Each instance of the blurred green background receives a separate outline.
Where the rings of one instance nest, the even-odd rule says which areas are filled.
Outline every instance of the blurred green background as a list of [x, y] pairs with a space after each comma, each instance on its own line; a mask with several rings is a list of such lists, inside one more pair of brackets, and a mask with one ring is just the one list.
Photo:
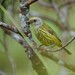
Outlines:
[[[8, 44], [8, 48], [11, 55], [13, 59], [16, 66], [16, 75], [37, 75], [37, 73], [33, 70], [31, 62], [28, 57], [26, 53], [25, 54], [25, 49], [16, 41], [9, 36], [7, 34], [7, 39], [6, 37]], [[35, 16], [38, 14], [45, 16], [47, 16], [55, 20], [58, 20], [58, 17], [55, 11], [51, 8], [45, 7], [41, 5], [37, 2], [33, 4], [32, 3], [30, 10], [30, 15], [31, 13], [35, 14]], [[12, 16], [14, 20], [15, 18], [16, 23], [20, 24], [18, 23], [20, 23], [19, 14], [19, 0], [15, 0], [11, 1], [9, 0], [5, 0], [5, 4], [4, 2], [3, 4], [8, 11]], [[12, 68], [8, 58], [5, 52], [4, 48], [0, 42], [0, 71], [2, 71], [6, 73], [8, 75], [12, 75]], [[63, 67], [57, 64], [53, 61], [45, 57], [42, 57], [44, 61], [47, 64], [45, 64], [49, 73], [49, 75], [61, 75], [61, 74], [62, 73], [60, 73], [63, 68]], [[63, 54], [59, 52], [53, 54], [58, 55], [59, 55], [62, 60], [64, 57], [64, 61], [68, 63], [68, 64], [72, 64], [75, 65], [75, 41], [74, 41], [66, 48], [70, 49], [68, 50], [71, 51], [72, 55], [64, 55], [64, 56], [62, 59]], [[70, 26], [73, 30], [74, 32], [75, 28], [75, 5], [71, 5], [70, 10], [69, 8], [69, 13], [68, 17], [69, 15], [68, 21], [70, 25]], [[61, 36], [63, 32], [57, 25], [54, 25], [56, 24], [47, 19], [44, 19], [42, 18], [46, 23], [52, 27], [59, 37], [61, 37]], [[2, 17], [2, 20], [8, 24], [11, 24], [12, 26], [12, 23], [10, 19], [9, 19], [7, 15], [3, 14], [1, 14], [1, 12], [3, 13], [0, 9], [0, 18]], [[72, 71], [65, 68], [64, 69], [64, 70], [68, 70], [68, 74], [62, 74], [62, 75], [75, 75], [75, 72]], [[0, 27], [0, 39], [3, 40], [3, 33], [4, 33], [2, 29]], [[37, 40], [34, 34], [33, 35], [33, 39]], [[56, 1], [59, 5], [60, 1], [59, 3], [60, 0], [57, 0]], [[48, 2], [49, 4], [48, 0], [43, 0], [44, 2]], [[3, 18], [1, 15], [4, 15]], [[70, 38], [71, 40], [71, 36], [69, 36]]]

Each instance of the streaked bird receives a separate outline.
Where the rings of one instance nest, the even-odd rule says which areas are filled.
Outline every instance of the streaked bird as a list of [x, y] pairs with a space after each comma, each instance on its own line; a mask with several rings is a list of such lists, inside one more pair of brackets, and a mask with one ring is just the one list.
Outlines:
[[[62, 47], [62, 42], [61, 41], [51, 27], [46, 24], [41, 18], [37, 17], [32, 17], [31, 19], [30, 17], [30, 22], [33, 27], [35, 34], [37, 38], [42, 44], [43, 45], [48, 46], [52, 45], [60, 47]], [[69, 54], [71, 54], [71, 52], [70, 52], [65, 48], [63, 49]]]

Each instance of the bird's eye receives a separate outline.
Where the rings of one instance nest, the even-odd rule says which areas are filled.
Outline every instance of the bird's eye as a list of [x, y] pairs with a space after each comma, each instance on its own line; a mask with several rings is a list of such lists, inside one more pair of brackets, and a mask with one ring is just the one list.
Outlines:
[[36, 20], [33, 21], [36, 22]]

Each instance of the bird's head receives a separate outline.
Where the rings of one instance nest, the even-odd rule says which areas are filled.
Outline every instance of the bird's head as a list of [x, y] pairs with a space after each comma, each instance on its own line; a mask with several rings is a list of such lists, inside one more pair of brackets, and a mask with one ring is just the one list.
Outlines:
[[40, 18], [36, 17], [32, 17], [31, 19], [30, 17], [30, 23], [33, 25], [35, 25], [33, 26], [37, 28], [42, 26], [43, 24], [43, 20]]

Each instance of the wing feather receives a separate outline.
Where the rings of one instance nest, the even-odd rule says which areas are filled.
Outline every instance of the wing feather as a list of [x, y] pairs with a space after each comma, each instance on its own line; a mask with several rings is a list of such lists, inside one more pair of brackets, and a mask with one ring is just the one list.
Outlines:
[[44, 45], [48, 46], [53, 44], [57, 45], [61, 45], [61, 43], [58, 38], [51, 34], [47, 31], [45, 30], [47, 29], [44, 29], [38, 28], [37, 32], [38, 32], [36, 35], [39, 41]]
[[[44, 23], [42, 27], [43, 28], [49, 32], [49, 33], [53, 35], [61, 42], [61, 40], [60, 40], [55, 32], [51, 27]], [[46, 27], [46, 25], [47, 25], [47, 26]]]

